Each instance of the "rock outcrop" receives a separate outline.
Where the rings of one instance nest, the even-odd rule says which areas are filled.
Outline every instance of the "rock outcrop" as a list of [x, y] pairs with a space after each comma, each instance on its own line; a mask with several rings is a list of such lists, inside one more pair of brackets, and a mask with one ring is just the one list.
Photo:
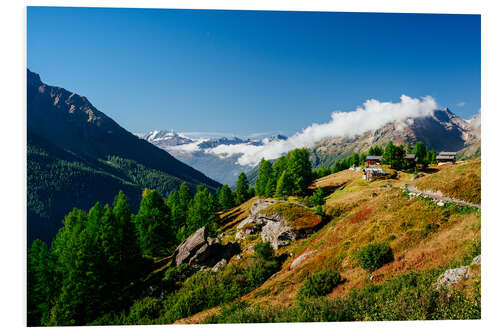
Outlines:
[[[313, 213], [302, 205], [288, 202], [265, 199], [259, 199], [254, 202], [250, 210], [250, 215], [236, 226], [237, 231], [235, 236], [237, 240], [245, 239], [249, 235], [261, 232], [261, 238], [263, 242], [270, 242], [271, 246], [275, 249], [288, 245], [293, 241], [297, 239], [302, 238], [321, 225], [322, 220], [321, 217]], [[285, 211], [292, 212], [297, 215], [296, 220], [291, 221], [287, 221], [281, 212]], [[274, 209], [269, 210], [269, 207]]]
[[469, 277], [469, 272], [468, 266], [460, 266], [462, 267], [447, 270], [441, 275], [437, 282], [437, 288], [445, 288], [451, 285], [451, 284], [455, 284], [462, 280], [470, 278]]
[[179, 245], [173, 255], [173, 263], [177, 266], [186, 263], [198, 269], [215, 266], [223, 260], [227, 263], [232, 256], [240, 252], [241, 252], [239, 244], [235, 242], [231, 242], [225, 245], [221, 244], [219, 239], [208, 237], [207, 230], [204, 226], [194, 233], [180, 245]]
[[479, 255], [472, 260], [469, 266], [462, 266], [457, 268], [451, 269], [446, 270], [438, 279], [437, 284], [437, 289], [446, 288], [463, 280], [469, 279], [472, 275], [471, 270], [470, 265], [479, 265], [481, 264], [481, 256]]
[[268, 241], [275, 250], [283, 246], [289, 245], [293, 241], [297, 238], [297, 234], [292, 228], [288, 226], [284, 218], [276, 213], [271, 216], [266, 218], [267, 223], [262, 227], [261, 237], [263, 242]]
[[261, 210], [262, 211], [272, 204], [277, 201], [271, 200], [260, 199], [255, 201], [250, 209], [250, 213], [248, 217], [238, 224], [237, 231], [235, 236], [237, 240], [245, 239], [247, 235], [253, 234], [262, 230], [262, 228], [269, 220], [267, 216], [260, 214]]

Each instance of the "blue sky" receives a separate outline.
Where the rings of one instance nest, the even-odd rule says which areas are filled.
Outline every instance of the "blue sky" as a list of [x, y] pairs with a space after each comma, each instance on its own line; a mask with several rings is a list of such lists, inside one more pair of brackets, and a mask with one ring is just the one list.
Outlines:
[[27, 7], [27, 66], [48, 84], [60, 86], [87, 97], [95, 106], [132, 132], [145, 132], [152, 129], [172, 129], [183, 132], [205, 132], [246, 136], [256, 133], [282, 133], [290, 135], [314, 122], [323, 123], [328, 121], [333, 110], [350, 111], [361, 105], [368, 99], [397, 102], [402, 94], [414, 97], [432, 96], [442, 108], [446, 106], [462, 117], [469, 118], [480, 109], [480, 15], [387, 14], [184, 10]]

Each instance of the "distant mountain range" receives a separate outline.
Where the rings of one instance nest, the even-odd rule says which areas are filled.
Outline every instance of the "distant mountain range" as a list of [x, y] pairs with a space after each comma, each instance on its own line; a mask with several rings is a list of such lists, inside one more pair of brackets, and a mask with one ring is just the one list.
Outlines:
[[127, 195], [136, 209], [144, 188], [156, 189], [164, 196], [176, 189], [184, 181], [194, 190], [198, 184], [203, 184], [213, 192], [220, 184], [191, 167], [179, 161], [166, 152], [128, 132], [90, 103], [87, 98], [61, 88], [44, 84], [38, 75], [28, 70], [27, 77], [27, 189], [28, 242], [38, 238], [49, 242], [61, 226], [62, 218], [74, 207], [88, 210], [95, 202], [112, 203], [114, 196], [122, 189]]
[[238, 155], [227, 156], [217, 153], [214, 149], [222, 145], [238, 145], [261, 146], [270, 142], [280, 140], [286, 140], [287, 136], [281, 135], [272, 136], [262, 139], [244, 139], [237, 137], [199, 138], [192, 138], [174, 131], [160, 130], [154, 130], [144, 134], [136, 134], [141, 138], [146, 140], [160, 148], [165, 150], [181, 161], [189, 165], [221, 183], [227, 184], [231, 186], [235, 184], [239, 174], [242, 172], [247, 172], [251, 170], [252, 166], [237, 164]]

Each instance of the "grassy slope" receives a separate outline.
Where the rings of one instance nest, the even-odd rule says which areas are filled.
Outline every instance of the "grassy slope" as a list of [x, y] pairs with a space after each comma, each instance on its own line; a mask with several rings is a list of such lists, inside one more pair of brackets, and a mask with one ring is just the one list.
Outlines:
[[[319, 231], [305, 239], [299, 240], [279, 250], [278, 254], [289, 253], [290, 257], [283, 265], [283, 269], [258, 288], [240, 299], [253, 304], [291, 306], [295, 300], [298, 289], [309, 274], [328, 268], [338, 270], [346, 281], [332, 291], [329, 297], [344, 296], [353, 288], [360, 288], [372, 282], [377, 284], [410, 271], [418, 272], [433, 268], [457, 267], [462, 259], [462, 255], [481, 240], [480, 212], [476, 210], [465, 210], [455, 206], [440, 207], [424, 199], [411, 199], [398, 188], [405, 183], [420, 183], [425, 180], [437, 178], [443, 171], [450, 181], [458, 181], [463, 170], [475, 170], [479, 161], [470, 161], [465, 166], [457, 165], [448, 167], [435, 174], [429, 174], [417, 181], [410, 181], [411, 174], [400, 173], [398, 179], [369, 182], [363, 181], [352, 171], [347, 170], [327, 177], [328, 181], [322, 182], [327, 186], [334, 184], [344, 184], [341, 188], [329, 196], [326, 203], [326, 210], [330, 215], [331, 221]], [[370, 274], [359, 267], [356, 260], [356, 254], [363, 246], [376, 241], [387, 241], [393, 249], [395, 260]], [[184, 323], [194, 323], [203, 321], [208, 315], [218, 311], [211, 309], [180, 321]], [[293, 270], [288, 269], [294, 259], [307, 251], [316, 251]], [[238, 221], [244, 214], [245, 207], [238, 207], [234, 211], [240, 211]], [[227, 227], [234, 226], [226, 220]]]
[[481, 202], [481, 159], [474, 159], [466, 162], [451, 166], [443, 166], [439, 172], [420, 179], [416, 182], [416, 186], [420, 189], [429, 189], [435, 191], [441, 191], [444, 195], [455, 198], [478, 204]]

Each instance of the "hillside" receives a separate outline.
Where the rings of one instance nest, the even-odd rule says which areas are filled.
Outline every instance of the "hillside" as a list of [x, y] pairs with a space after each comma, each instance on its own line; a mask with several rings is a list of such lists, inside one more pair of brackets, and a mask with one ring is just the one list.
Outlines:
[[324, 165], [330, 167], [336, 161], [350, 155], [355, 152], [367, 152], [370, 146], [379, 145], [383, 146], [392, 140], [395, 145], [405, 145], [410, 141], [414, 146], [417, 141], [422, 141], [428, 148], [437, 151], [464, 151], [457, 157], [478, 157], [477, 152], [480, 147], [480, 120], [474, 118], [470, 121], [465, 120], [456, 115], [447, 108], [440, 110], [436, 110], [431, 116], [414, 119], [410, 118], [403, 122], [396, 122], [390, 123], [377, 130], [367, 132], [359, 136], [349, 136], [325, 139], [315, 144], [311, 149], [311, 158], [314, 166]]
[[[413, 174], [398, 172], [395, 178], [368, 182], [362, 179], [359, 171], [345, 170], [317, 180], [311, 185], [311, 189], [323, 188], [329, 193], [323, 206], [324, 213], [306, 205], [297, 197], [290, 197], [286, 200], [254, 198], [220, 215], [219, 229], [217, 239], [203, 238], [208, 246], [232, 246], [237, 243], [242, 252], [219, 264], [185, 275], [182, 266], [172, 267], [172, 257], [157, 261], [163, 264], [145, 278], [156, 292], [135, 302], [129, 312], [111, 314], [98, 320], [94, 324], [226, 323], [249, 322], [403, 320], [430, 319], [469, 319], [480, 318], [480, 285], [481, 221], [480, 210], [473, 207], [438, 201], [404, 190], [407, 185], [422, 187], [431, 182], [450, 196], [458, 192], [447, 192], [443, 179], [452, 184], [463, 178], [464, 174], [477, 173], [481, 160], [472, 160], [460, 164], [427, 170], [414, 180]], [[362, 252], [373, 246], [387, 246], [391, 255], [375, 266], [366, 266]], [[470, 188], [477, 192], [479, 179], [472, 175]], [[269, 239], [274, 250], [264, 250], [262, 239]], [[192, 248], [197, 256], [206, 246]], [[455, 278], [447, 278], [459, 272], [468, 272]], [[199, 242], [199, 235], [185, 242]], [[170, 291], [169, 283], [175, 283], [175, 291]], [[173, 257], [179, 256], [182, 252], [174, 252]]]
[[50, 86], [43, 83], [38, 75], [27, 70], [27, 123], [28, 143], [27, 147], [28, 181], [28, 243], [37, 238], [49, 242], [61, 226], [62, 218], [74, 207], [89, 209], [94, 202], [110, 203], [121, 188], [132, 201], [132, 205], [137, 208], [142, 188], [157, 189], [163, 196], [177, 188], [184, 180], [193, 191], [200, 184], [204, 184], [213, 192], [220, 184], [189, 166], [177, 160], [166, 152], [126, 131], [110, 118], [98, 110], [85, 98], [62, 88]]

